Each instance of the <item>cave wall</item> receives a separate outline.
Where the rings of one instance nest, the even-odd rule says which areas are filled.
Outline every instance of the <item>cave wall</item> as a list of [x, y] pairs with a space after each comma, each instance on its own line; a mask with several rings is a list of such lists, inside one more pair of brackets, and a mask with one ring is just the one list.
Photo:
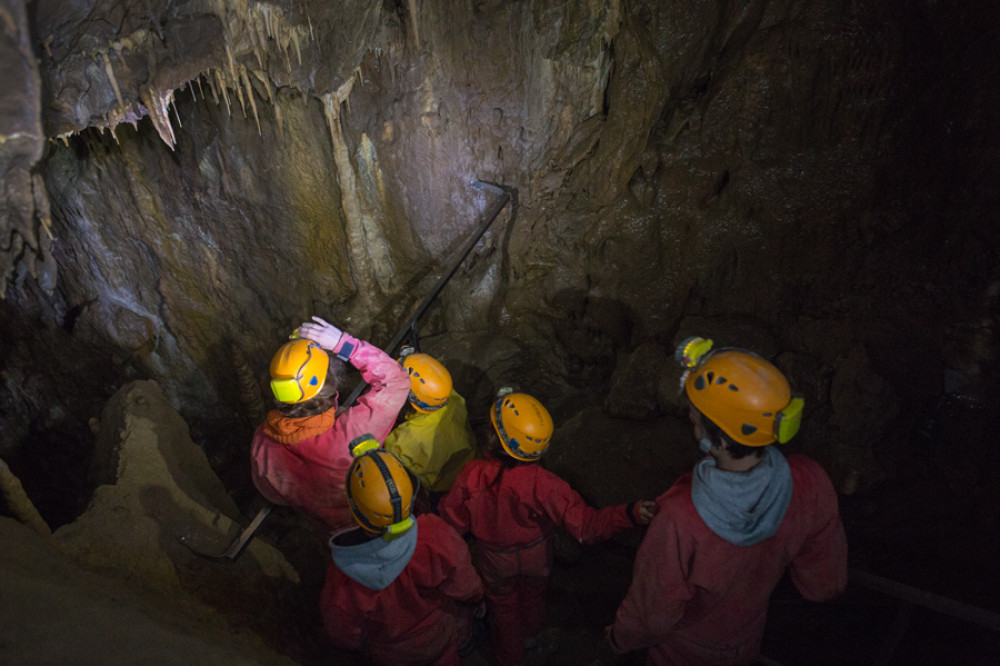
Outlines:
[[998, 73], [995, 65], [996, 33], [961, 39], [997, 13], [987, 3], [926, 2], [890, 7], [878, 2], [803, 3], [792, 0], [713, 2], [261, 2], [227, 0], [142, 4], [3, 0], [17, 30], [5, 32], [15, 86], [3, 94], [3, 134], [2, 151], [5, 188], [2, 323], [2, 453], [30, 477], [57, 485], [84, 483], [68, 472], [88, 456], [86, 419], [126, 380], [156, 378], [230, 485], [245, 483], [245, 443], [254, 422], [235, 380], [242, 373], [260, 386], [270, 353], [298, 322], [314, 313], [383, 344], [491, 200], [468, 184], [478, 178], [517, 190], [517, 210], [498, 219], [427, 316], [424, 332], [448, 360], [533, 389], [560, 417], [610, 391], [615, 366], [644, 343], [669, 349], [683, 333], [700, 332], [780, 357], [811, 405], [813, 441], [859, 463], [894, 422], [934, 401], [950, 368], [968, 389], [992, 365], [995, 286], [996, 129], [983, 109], [995, 108]]

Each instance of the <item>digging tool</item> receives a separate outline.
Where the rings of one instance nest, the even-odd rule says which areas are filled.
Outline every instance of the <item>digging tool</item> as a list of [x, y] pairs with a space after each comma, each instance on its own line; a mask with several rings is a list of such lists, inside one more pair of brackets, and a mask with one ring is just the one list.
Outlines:
[[[426, 295], [383, 350], [390, 355], [408, 335], [415, 336], [418, 321], [505, 206], [512, 201], [512, 189], [484, 181], [472, 181], [469, 186], [480, 191], [491, 191], [499, 196], [484, 212], [479, 225], [431, 290]], [[244, 550], [273, 508], [272, 503], [266, 503], [257, 513], [250, 523], [230, 544], [225, 550], [218, 554], [209, 554], [197, 550], [186, 536], [178, 537], [181, 542], [196, 554], [216, 561], [235, 561]], [[350, 407], [369, 384], [361, 381], [343, 403], [343, 407]]]

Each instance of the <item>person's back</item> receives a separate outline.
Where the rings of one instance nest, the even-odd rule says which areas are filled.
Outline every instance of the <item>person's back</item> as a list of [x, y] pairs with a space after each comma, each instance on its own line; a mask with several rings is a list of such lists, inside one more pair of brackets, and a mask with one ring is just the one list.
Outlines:
[[508, 467], [494, 457], [470, 461], [464, 466], [456, 483], [458, 490], [438, 507], [442, 515], [452, 523], [465, 528], [479, 541], [494, 549], [507, 549], [533, 543], [547, 536], [556, 524], [562, 527], [582, 543], [591, 544], [607, 538], [622, 530], [635, 525], [629, 504], [595, 510], [590, 508], [564, 480], [537, 464], [527, 464]]
[[[409, 384], [406, 374], [391, 357], [369, 343], [359, 340], [315, 316], [316, 323], [303, 323], [299, 330], [302, 337], [285, 344], [276, 353], [271, 365], [272, 389], [279, 404], [256, 429], [251, 446], [251, 468], [253, 483], [268, 501], [302, 510], [331, 531], [351, 524], [345, 488], [346, 472], [352, 462], [350, 441], [367, 434], [380, 441], [389, 433], [400, 409], [405, 402]], [[338, 374], [326, 351], [357, 368], [370, 387], [352, 406], [338, 414]]]
[[689, 369], [684, 381], [694, 433], [707, 456], [657, 500], [657, 511], [635, 560], [632, 584], [609, 632], [610, 645], [619, 652], [648, 648], [647, 659], [651, 664], [746, 664], [758, 658], [770, 595], [787, 568], [798, 590], [808, 599], [822, 601], [840, 594], [846, 586], [847, 545], [834, 487], [818, 463], [801, 454], [787, 459], [771, 444], [788, 442], [798, 431], [803, 401], [792, 396], [787, 380], [771, 363], [744, 350], [725, 349], [710, 355], [711, 342], [695, 337], [682, 344], [677, 356]]
[[554, 429], [550, 414], [538, 400], [523, 393], [501, 394], [491, 409], [492, 429], [486, 451], [488, 458], [466, 462], [452, 488], [437, 507], [440, 515], [460, 533], [476, 536], [475, 563], [485, 585], [490, 617], [491, 639], [498, 664], [502, 666], [523, 663], [525, 640], [538, 636], [544, 625], [545, 604], [544, 595], [554, 556], [550, 536], [553, 525], [559, 525], [581, 542], [594, 544], [632, 526], [646, 523], [653, 514], [651, 501], [594, 509], [562, 479], [539, 466], [538, 461], [547, 448]]
[[348, 487], [353, 515], [358, 526], [338, 532], [329, 539], [332, 557], [320, 601], [325, 631], [334, 644], [347, 649], [362, 651], [375, 663], [459, 664], [458, 647], [469, 635], [473, 605], [482, 600], [483, 588], [464, 541], [450, 526], [433, 514], [413, 518], [410, 513], [417, 485], [393, 454], [377, 449], [365, 453], [352, 464]]
[[407, 370], [411, 383], [408, 406], [404, 418], [385, 439], [384, 447], [395, 454], [420, 480], [422, 487], [435, 497], [450, 489], [463, 465], [476, 456], [476, 442], [468, 423], [468, 415], [464, 398], [454, 390], [451, 375], [439, 361], [425, 354], [410, 353], [402, 356], [401, 365]]
[[657, 500], [657, 510], [637, 555], [630, 592], [620, 608], [613, 632], [614, 645], [622, 651], [648, 647], [651, 664], [736, 664], [754, 661], [762, 639], [769, 597], [789, 566], [792, 580], [805, 598], [819, 602], [841, 594], [846, 584], [846, 542], [838, 515], [836, 494], [825, 472], [809, 457], [798, 455], [788, 458], [794, 491], [775, 534], [752, 545], [736, 545], [715, 534], [699, 514], [691, 498], [692, 474], [685, 475]]

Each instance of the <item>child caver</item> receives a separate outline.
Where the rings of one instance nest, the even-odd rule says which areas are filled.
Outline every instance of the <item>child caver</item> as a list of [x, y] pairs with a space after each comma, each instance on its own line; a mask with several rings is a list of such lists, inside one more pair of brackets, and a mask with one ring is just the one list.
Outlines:
[[553, 552], [550, 536], [554, 525], [559, 525], [580, 542], [589, 544], [604, 540], [631, 526], [650, 522], [655, 504], [645, 501], [594, 510], [566, 482], [536, 463], [548, 447], [554, 429], [551, 415], [536, 398], [522, 392], [499, 396], [491, 408], [492, 429], [485, 457], [465, 464], [450, 492], [441, 501], [437, 510], [460, 534], [471, 533], [476, 538], [475, 563], [483, 579], [490, 616], [491, 639], [498, 664], [504, 666], [523, 662], [526, 640], [535, 637], [544, 627], [544, 593], [551, 570]]
[[379, 448], [373, 440], [369, 450], [355, 459], [348, 473], [347, 490], [351, 513], [357, 526], [337, 532], [329, 540], [332, 556], [320, 602], [325, 631], [338, 647], [363, 651], [372, 664], [429, 664], [458, 666], [460, 645], [468, 639], [472, 605], [480, 602], [484, 589], [472, 563], [466, 543], [449, 525], [432, 513], [414, 518], [411, 513], [418, 482], [391, 453]]
[[[346, 473], [352, 462], [349, 446], [353, 439], [368, 433], [380, 441], [390, 432], [400, 408], [404, 405], [410, 384], [407, 374], [394, 359], [372, 345], [351, 336], [318, 317], [312, 317], [313, 322], [303, 323], [298, 330], [299, 337], [284, 344], [273, 357], [270, 368], [272, 390], [279, 404], [257, 429], [253, 437], [251, 455], [253, 481], [261, 494], [269, 501], [298, 508], [322, 523], [326, 530], [333, 531], [352, 524], [345, 487]], [[352, 364], [371, 387], [351, 406], [338, 415], [338, 390], [342, 361]], [[331, 360], [328, 351], [341, 360]]]
[[448, 370], [435, 358], [423, 353], [404, 353], [413, 348], [405, 348], [400, 363], [410, 376], [409, 408], [404, 408], [404, 419], [385, 440], [383, 448], [394, 453], [419, 479], [422, 487], [430, 493], [432, 500], [449, 490], [463, 465], [476, 456], [476, 442], [468, 423], [465, 399], [454, 390], [452, 378]]

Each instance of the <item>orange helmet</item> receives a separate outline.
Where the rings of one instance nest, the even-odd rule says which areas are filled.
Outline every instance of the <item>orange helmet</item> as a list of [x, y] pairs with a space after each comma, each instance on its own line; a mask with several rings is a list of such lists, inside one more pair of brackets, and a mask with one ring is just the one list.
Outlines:
[[270, 365], [271, 389], [278, 401], [286, 403], [299, 403], [314, 397], [325, 384], [330, 361], [328, 354], [314, 341], [302, 338], [296, 338], [282, 345], [273, 357]]
[[523, 393], [510, 393], [499, 397], [495, 402], [491, 411], [491, 420], [496, 430], [504, 450], [515, 459], [528, 462], [536, 461], [547, 450], [553, 431], [553, 421], [547, 409], [535, 398]]
[[421, 353], [412, 353], [400, 359], [401, 364], [409, 373], [411, 384], [411, 389], [409, 395], [409, 401], [417, 411], [427, 413], [439, 409], [447, 404], [453, 385], [451, 376], [447, 369], [438, 361], [429, 355]]
[[711, 351], [711, 341], [700, 338], [689, 338], [677, 349], [677, 359], [690, 369], [685, 374], [684, 383], [687, 396], [696, 408], [735, 441], [743, 445], [755, 447], [787, 442], [798, 432], [804, 401], [800, 398], [792, 396], [788, 380], [774, 365], [753, 353], [740, 349], [723, 349]]
[[366, 531], [382, 534], [384, 540], [390, 540], [406, 532], [414, 523], [412, 507], [418, 485], [395, 455], [383, 449], [372, 449], [355, 458], [348, 472], [347, 491], [350, 511], [355, 521]]

